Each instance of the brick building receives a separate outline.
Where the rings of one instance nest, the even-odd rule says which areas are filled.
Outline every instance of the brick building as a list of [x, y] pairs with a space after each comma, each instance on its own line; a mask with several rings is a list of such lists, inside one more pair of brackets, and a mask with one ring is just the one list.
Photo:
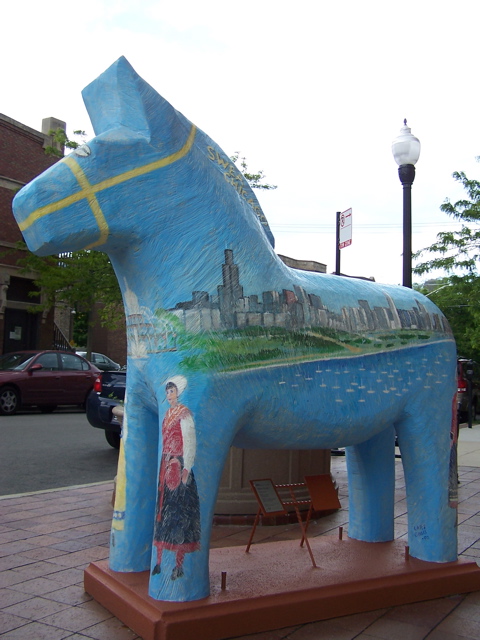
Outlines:
[[[12, 251], [22, 236], [12, 213], [12, 201], [17, 191], [56, 162], [57, 158], [45, 155], [45, 147], [53, 144], [49, 131], [60, 128], [65, 129], [65, 123], [54, 118], [43, 119], [42, 132], [34, 130], [0, 113], [0, 354], [16, 350], [59, 347], [63, 343], [63, 348], [68, 348], [68, 341], [72, 339], [72, 326], [73, 316], [70, 308], [58, 304], [54, 310], [32, 313], [29, 309], [39, 303], [28, 294], [34, 289], [34, 274], [22, 274], [16, 262], [22, 256], [22, 251]], [[125, 329], [111, 330], [101, 327], [95, 309], [93, 309], [94, 328], [92, 334], [91, 350], [104, 353], [122, 364], [126, 363], [126, 342]]]
[[22, 237], [12, 213], [12, 201], [18, 190], [57, 161], [58, 159], [45, 155], [45, 147], [52, 144], [52, 140], [48, 133], [50, 129], [65, 128], [65, 123], [52, 118], [45, 119], [42, 124], [43, 133], [30, 128], [0, 113], [0, 353], [23, 349], [51, 348], [54, 343], [54, 311], [35, 313], [29, 312], [28, 308], [38, 304], [28, 293], [34, 289], [33, 274], [22, 274], [17, 264], [22, 251], [12, 251]]
[[115, 327], [106, 326], [102, 326], [100, 321], [98, 312], [101, 306], [101, 302], [97, 302], [91, 317], [93, 325], [91, 339], [91, 351], [102, 353], [124, 366], [127, 361], [127, 349], [125, 319], [123, 306], [120, 306], [118, 310], [119, 317], [123, 319], [119, 322], [120, 326]]

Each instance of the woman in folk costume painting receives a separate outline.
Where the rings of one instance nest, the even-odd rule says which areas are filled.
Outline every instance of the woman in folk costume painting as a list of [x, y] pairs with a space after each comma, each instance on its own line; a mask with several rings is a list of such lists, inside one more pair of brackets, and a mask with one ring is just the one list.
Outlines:
[[185, 377], [178, 375], [170, 378], [166, 383], [166, 397], [170, 407], [167, 411], [162, 424], [162, 435], [163, 447], [160, 468], [154, 534], [154, 543], [157, 553], [157, 561], [152, 571], [152, 575], [160, 574], [162, 554], [164, 549], [176, 552], [176, 561], [171, 576], [172, 581], [184, 576], [183, 563], [185, 554], [198, 550], [200, 546], [200, 516], [198, 492], [192, 468], [196, 450], [196, 436], [193, 415], [187, 407], [179, 403], [178, 398], [187, 386], [187, 381]]

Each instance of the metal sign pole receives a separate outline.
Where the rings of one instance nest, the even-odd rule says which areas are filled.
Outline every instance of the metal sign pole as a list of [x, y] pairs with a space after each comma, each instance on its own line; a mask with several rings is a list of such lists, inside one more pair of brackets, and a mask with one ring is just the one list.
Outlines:
[[336, 257], [335, 274], [339, 276], [341, 272], [340, 267], [340, 220], [341, 212], [337, 212], [336, 215]]

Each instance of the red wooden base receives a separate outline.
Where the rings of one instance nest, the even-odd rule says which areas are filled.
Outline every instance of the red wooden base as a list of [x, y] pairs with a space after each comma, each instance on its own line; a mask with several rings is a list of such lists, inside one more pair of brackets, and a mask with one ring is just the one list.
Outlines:
[[[106, 561], [92, 563], [85, 572], [85, 590], [100, 603], [145, 640], [183, 640], [190, 637], [200, 640], [216, 640], [331, 618], [408, 603], [422, 601], [455, 594], [480, 590], [480, 569], [475, 563], [463, 559], [447, 564], [427, 563], [405, 555], [405, 542], [367, 543], [330, 536], [320, 536], [309, 541], [318, 566], [313, 569], [306, 548], [300, 548], [298, 540], [253, 545], [247, 555], [243, 546], [211, 550], [210, 559], [211, 595], [205, 599], [184, 603], [172, 603], [154, 600], [148, 596], [148, 572], [134, 573], [111, 572]], [[222, 591], [222, 573], [226, 573], [225, 587]]]

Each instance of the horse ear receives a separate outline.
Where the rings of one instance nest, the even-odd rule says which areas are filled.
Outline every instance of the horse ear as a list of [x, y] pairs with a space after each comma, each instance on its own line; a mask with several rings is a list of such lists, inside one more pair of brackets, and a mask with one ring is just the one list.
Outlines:
[[123, 55], [103, 73], [83, 90], [82, 95], [96, 135], [121, 127], [129, 129], [143, 136], [150, 142], [159, 146], [167, 147], [171, 144], [175, 145], [179, 134], [183, 136], [178, 130], [178, 114], [169, 103], [165, 100], [146, 82], [137, 73]]

